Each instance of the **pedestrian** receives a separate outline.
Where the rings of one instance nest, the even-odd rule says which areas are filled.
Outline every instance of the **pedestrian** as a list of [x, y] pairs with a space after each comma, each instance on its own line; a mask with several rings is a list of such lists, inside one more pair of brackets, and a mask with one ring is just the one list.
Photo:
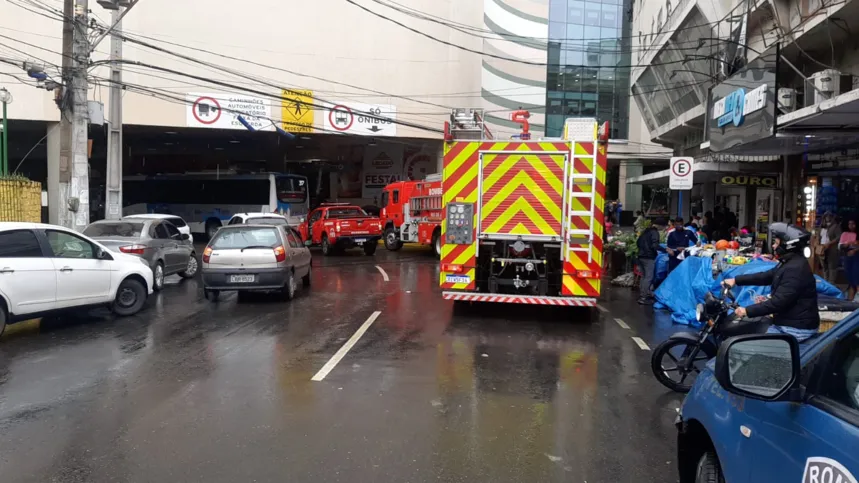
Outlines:
[[644, 305], [653, 303], [653, 295], [651, 290], [651, 286], [655, 272], [655, 264], [659, 249], [660, 237], [659, 233], [664, 228], [667, 223], [664, 218], [657, 218], [649, 227], [645, 229], [637, 239], [638, 255], [638, 261], [641, 272], [641, 277], [638, 304]]
[[847, 299], [852, 302], [857, 293], [857, 286], [859, 286], [859, 241], [857, 241], [857, 226], [855, 220], [848, 220], [847, 231], [843, 232], [839, 240], [838, 246], [843, 256], [844, 269], [848, 280], [848, 290]]
[[646, 220], [641, 210], [635, 212], [636, 218], [634, 222], [634, 230], [636, 234], [640, 234], [642, 230]]
[[692, 231], [684, 228], [684, 222], [683, 218], [679, 217], [675, 219], [675, 230], [670, 233], [667, 239], [667, 251], [669, 255], [669, 274], [683, 261], [679, 258], [686, 248], [696, 244], [698, 240], [696, 234]]
[[700, 230], [706, 235], [707, 240], [712, 241], [713, 239], [713, 216], [712, 212], [708, 211], [704, 214], [702, 225], [703, 225]]
[[834, 285], [836, 281], [837, 273], [840, 263], [840, 255], [838, 246], [842, 233], [841, 227], [836, 218], [831, 212], [825, 212], [823, 219], [818, 252], [822, 257], [824, 272], [824, 278], [829, 282]]

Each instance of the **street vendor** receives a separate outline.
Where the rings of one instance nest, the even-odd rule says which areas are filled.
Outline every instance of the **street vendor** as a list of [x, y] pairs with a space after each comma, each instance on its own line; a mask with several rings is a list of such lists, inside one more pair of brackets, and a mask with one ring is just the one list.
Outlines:
[[682, 217], [675, 218], [675, 230], [668, 234], [667, 243], [667, 251], [669, 255], [669, 273], [675, 269], [683, 259], [678, 258], [684, 251], [688, 247], [697, 244], [698, 240], [696, 234], [692, 231], [684, 228], [684, 221]]

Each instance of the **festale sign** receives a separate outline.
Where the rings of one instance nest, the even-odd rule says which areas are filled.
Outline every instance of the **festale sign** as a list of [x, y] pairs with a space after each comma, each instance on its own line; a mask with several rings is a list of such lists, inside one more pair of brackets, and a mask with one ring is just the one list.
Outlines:
[[370, 136], [396, 136], [397, 131], [396, 118], [396, 106], [381, 104], [365, 104], [353, 102], [341, 102], [337, 103], [326, 103], [324, 115], [324, 126], [326, 130], [347, 134]]
[[669, 188], [673, 190], [690, 190], [693, 186], [693, 163], [694, 161], [692, 157], [672, 157], [670, 161], [670, 167]]
[[744, 175], [726, 175], [721, 178], [721, 185], [753, 186], [774, 188], [778, 185], [776, 176], [766, 176]]
[[244, 130], [247, 128], [236, 118], [240, 115], [253, 127], [258, 130], [273, 131], [274, 127], [271, 120], [271, 100], [241, 94], [221, 93], [191, 93], [186, 95], [186, 123], [187, 127]]
[[285, 131], [293, 133], [312, 133], [314, 120], [313, 99], [313, 93], [309, 90], [288, 90], [284, 89], [282, 93], [281, 109], [282, 113], [282, 127]]
[[716, 120], [718, 127], [722, 127], [732, 123], [737, 127], [741, 125], [745, 116], [762, 109], [767, 106], [768, 85], [764, 84], [748, 92], [741, 88], [732, 92], [725, 97], [713, 103], [712, 118]]

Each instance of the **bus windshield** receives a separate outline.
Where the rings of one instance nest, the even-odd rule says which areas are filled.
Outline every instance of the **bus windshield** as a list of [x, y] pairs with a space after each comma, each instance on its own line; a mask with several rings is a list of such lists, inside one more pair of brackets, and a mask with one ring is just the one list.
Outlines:
[[306, 179], [303, 177], [286, 175], [276, 177], [276, 188], [278, 201], [282, 203], [304, 203], [307, 198], [307, 193], [308, 189]]

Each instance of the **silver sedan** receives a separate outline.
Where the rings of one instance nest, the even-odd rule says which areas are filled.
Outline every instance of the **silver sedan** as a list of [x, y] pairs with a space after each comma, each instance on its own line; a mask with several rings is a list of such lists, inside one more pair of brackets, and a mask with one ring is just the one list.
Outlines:
[[165, 276], [177, 274], [184, 278], [193, 278], [197, 274], [199, 267], [194, 247], [188, 234], [182, 234], [170, 221], [154, 219], [127, 219], [118, 221], [100, 221], [90, 224], [82, 234], [94, 239], [112, 251], [140, 256], [148, 263], [153, 272], [155, 290], [162, 290]]

